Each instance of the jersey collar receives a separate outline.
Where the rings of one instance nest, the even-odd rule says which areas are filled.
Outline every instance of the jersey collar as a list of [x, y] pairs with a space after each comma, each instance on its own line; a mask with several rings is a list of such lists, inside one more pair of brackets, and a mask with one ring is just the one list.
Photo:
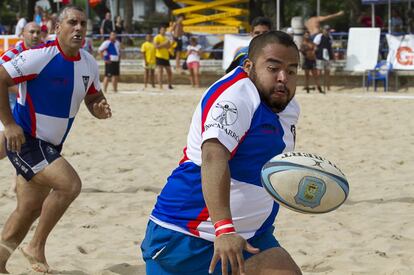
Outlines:
[[58, 49], [62, 55], [65, 60], [70, 61], [79, 61], [81, 59], [80, 52], [80, 50], [77, 55], [78, 56], [72, 57], [70, 57], [66, 55], [65, 54], [61, 48], [58, 41], [58, 39], [56, 36], [56, 44], [58, 48]]

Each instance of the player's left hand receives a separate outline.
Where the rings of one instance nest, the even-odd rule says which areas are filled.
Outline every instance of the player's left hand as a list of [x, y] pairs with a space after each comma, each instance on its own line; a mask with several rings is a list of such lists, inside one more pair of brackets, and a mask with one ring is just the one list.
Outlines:
[[93, 112], [96, 117], [100, 119], [106, 119], [111, 117], [112, 115], [111, 109], [109, 104], [107, 103], [106, 99], [102, 99], [101, 101], [93, 104]]
[[209, 268], [209, 274], [213, 273], [218, 262], [221, 261], [222, 275], [228, 275], [228, 263], [230, 263], [232, 275], [245, 275], [245, 268], [243, 256], [242, 252], [245, 250], [252, 254], [256, 254], [260, 252], [259, 249], [252, 246], [244, 239], [238, 234], [234, 233], [235, 234], [225, 234], [221, 235], [215, 239], [214, 244], [214, 252]]

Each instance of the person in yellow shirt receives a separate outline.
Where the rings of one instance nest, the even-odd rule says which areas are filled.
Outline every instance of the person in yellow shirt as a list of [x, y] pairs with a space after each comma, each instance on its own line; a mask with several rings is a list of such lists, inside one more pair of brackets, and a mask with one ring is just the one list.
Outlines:
[[169, 49], [171, 45], [171, 41], [165, 36], [167, 25], [163, 24], [159, 30], [159, 34], [154, 37], [154, 43], [156, 50], [155, 57], [156, 55], [156, 63], [158, 79], [159, 86], [160, 84], [160, 89], [164, 88], [163, 87], [163, 70], [165, 69], [167, 73], [167, 80], [169, 89], [173, 89], [172, 84], [172, 73], [170, 64], [169, 59], [169, 53], [168, 49]]
[[141, 46], [141, 51], [144, 56], [144, 67], [145, 71], [144, 78], [144, 88], [147, 88], [148, 80], [150, 80], [153, 88], [155, 88], [155, 77], [156, 55], [156, 49], [153, 43], [152, 42], [152, 36], [149, 32], [146, 36], [145, 40], [146, 40]]

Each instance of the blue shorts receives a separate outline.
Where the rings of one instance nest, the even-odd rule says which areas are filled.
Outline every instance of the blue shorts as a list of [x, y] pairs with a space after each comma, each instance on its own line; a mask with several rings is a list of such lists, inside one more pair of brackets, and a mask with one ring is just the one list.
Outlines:
[[55, 160], [59, 158], [62, 146], [56, 146], [47, 142], [33, 137], [26, 133], [25, 132], [25, 137], [26, 141], [21, 147], [21, 151], [18, 153], [7, 150], [7, 155], [13, 166], [15, 167], [17, 175], [22, 175], [28, 182], [32, 179], [34, 175], [38, 173]]
[[[214, 243], [209, 241], [164, 228], [149, 220], [147, 227], [146, 235], [141, 245], [143, 258], [146, 263], [146, 274], [151, 275], [204, 275], [208, 274], [208, 270], [214, 251]], [[273, 235], [274, 228], [273, 226], [262, 234], [251, 238], [247, 241], [253, 246], [263, 251], [270, 248], [281, 246]], [[221, 266], [220, 262], [216, 267], [213, 274], [221, 274]], [[244, 251], [243, 254], [245, 260], [255, 255]]]

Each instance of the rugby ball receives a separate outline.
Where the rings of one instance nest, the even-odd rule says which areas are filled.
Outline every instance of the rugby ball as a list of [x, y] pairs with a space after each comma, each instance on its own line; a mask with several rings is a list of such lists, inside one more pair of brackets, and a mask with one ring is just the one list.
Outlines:
[[335, 164], [328, 160], [315, 154], [299, 152], [287, 152], [274, 157], [265, 164], [261, 171], [261, 180], [263, 186], [276, 202], [292, 210], [303, 213], [315, 214], [326, 213], [334, 210], [344, 203], [349, 193], [349, 187], [348, 182], [345, 176]]

